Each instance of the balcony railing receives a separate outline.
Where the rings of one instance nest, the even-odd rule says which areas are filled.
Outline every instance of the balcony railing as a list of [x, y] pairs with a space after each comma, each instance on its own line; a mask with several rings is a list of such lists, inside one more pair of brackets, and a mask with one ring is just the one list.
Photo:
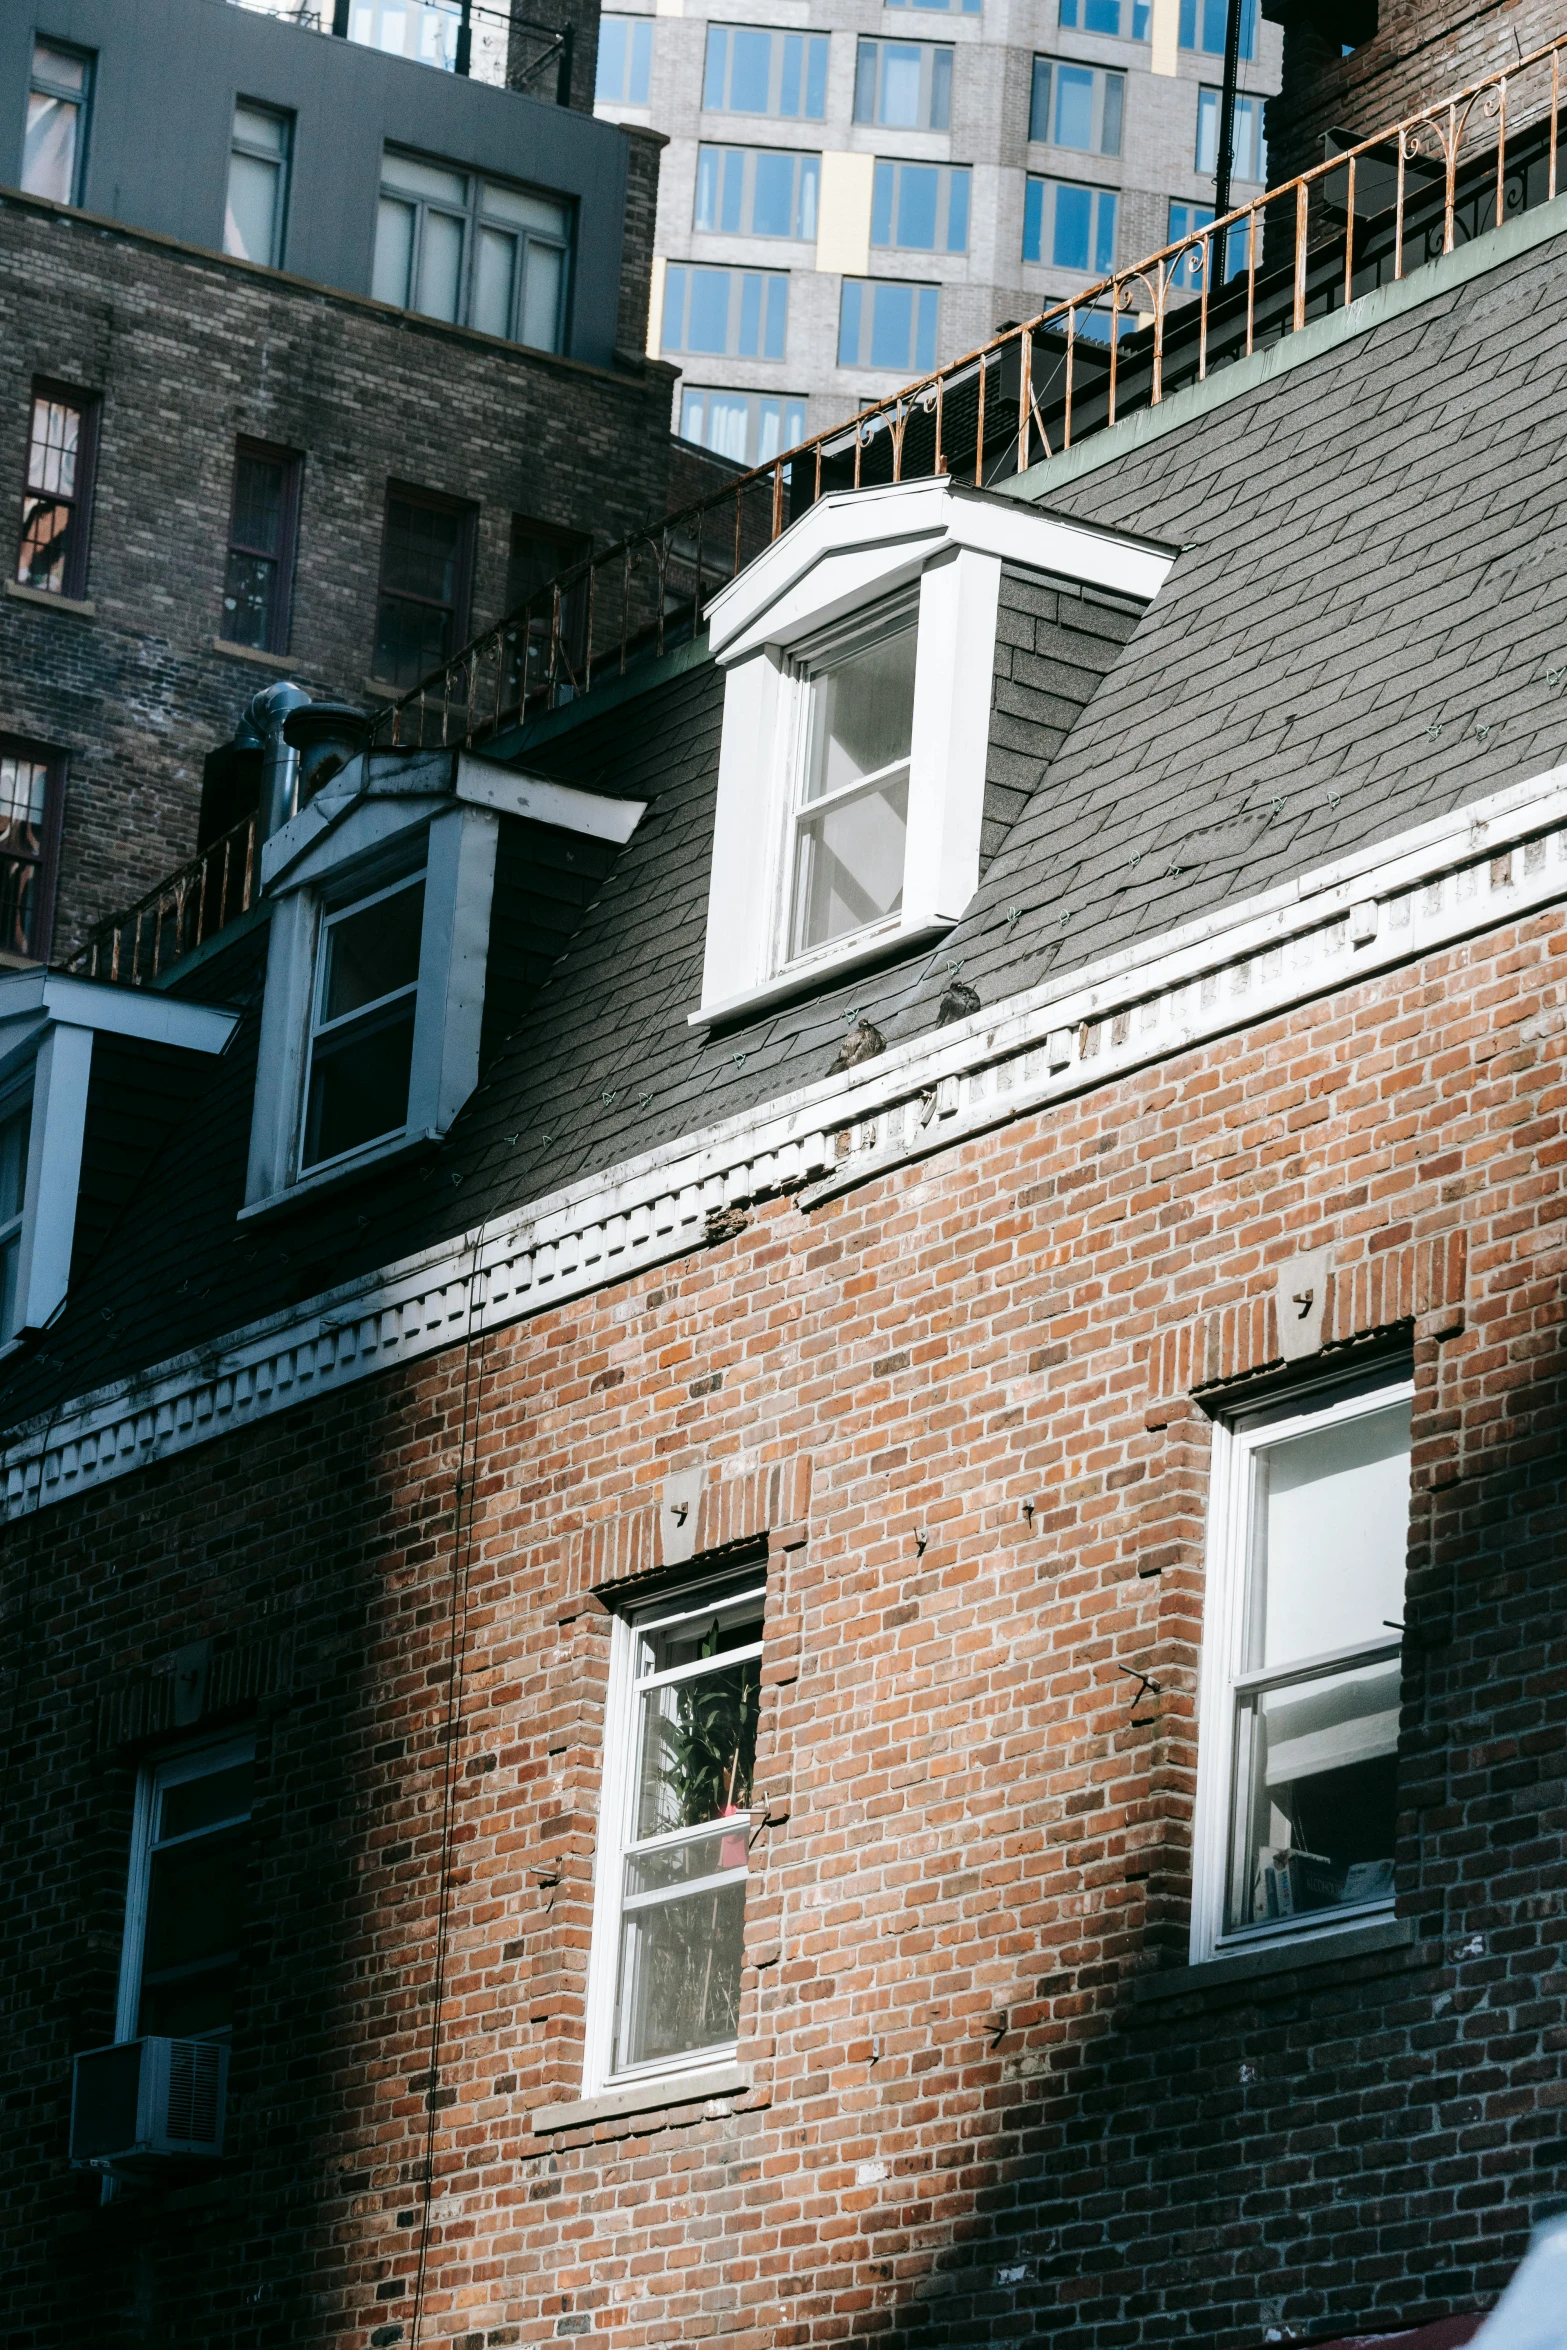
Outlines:
[[131, 907], [99, 924], [61, 968], [73, 976], [126, 985], [148, 985], [250, 908], [259, 893], [256, 814], [251, 814]]
[[[635, 658], [699, 633], [708, 599], [826, 490], [947, 474], [987, 487], [1240, 359], [1555, 194], [1564, 35], [1508, 66], [1397, 122], [902, 389], [849, 422], [814, 436], [696, 504], [571, 567], [373, 718], [374, 743], [429, 748], [493, 742], [535, 716], [624, 675]], [[1225, 252], [1223, 283], [1216, 283], [1215, 248]]]

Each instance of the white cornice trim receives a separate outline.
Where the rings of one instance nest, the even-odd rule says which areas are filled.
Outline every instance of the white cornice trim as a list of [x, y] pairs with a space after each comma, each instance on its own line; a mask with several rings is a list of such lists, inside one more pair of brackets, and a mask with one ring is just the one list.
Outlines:
[[24, 1428], [3, 1455], [8, 1516], [63, 1498], [296, 1404], [602, 1287], [702, 1245], [709, 1216], [793, 1190], [803, 1207], [1180, 1051], [1567, 898], [1567, 766], [1431, 822], [897, 1047], [875, 1060], [577, 1182], [432, 1249], [70, 1402]]

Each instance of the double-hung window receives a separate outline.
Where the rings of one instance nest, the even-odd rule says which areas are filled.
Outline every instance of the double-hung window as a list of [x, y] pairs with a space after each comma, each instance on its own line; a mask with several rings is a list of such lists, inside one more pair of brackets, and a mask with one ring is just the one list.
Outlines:
[[795, 803], [788, 875], [787, 959], [798, 960], [846, 938], [896, 921], [903, 895], [917, 639], [917, 597], [907, 596], [873, 614], [850, 634], [805, 652], [796, 666], [801, 689], [795, 763]]
[[600, 17], [595, 90], [595, 105], [645, 107], [649, 101], [653, 22], [650, 17], [628, 17], [606, 13]]
[[551, 351], [563, 348], [571, 239], [571, 207], [555, 197], [387, 149], [383, 161], [372, 283], [374, 298], [447, 322], [468, 324], [483, 332]]
[[426, 880], [422, 870], [396, 879], [323, 910], [316, 960], [300, 1168], [305, 1173], [400, 1134], [407, 1125]]
[[89, 53], [38, 38], [34, 42], [24, 137], [21, 184], [23, 191], [69, 205], [80, 205], [84, 187], [93, 60]]
[[1029, 141], [1050, 144], [1089, 153], [1117, 156], [1121, 149], [1125, 87], [1125, 75], [1036, 56], [1033, 62]]
[[186, 2038], [227, 2036], [232, 2031], [243, 1931], [251, 1824], [254, 1739], [247, 1736], [166, 1757], [142, 1772], [134, 1824], [116, 2037], [122, 2041], [146, 2035]]
[[[1232, 168], [1234, 180], [1262, 185], [1266, 182], [1267, 162], [1263, 102], [1260, 98], [1238, 95], [1235, 101]], [[1218, 89], [1204, 87], [1199, 90], [1195, 158], [1195, 171], [1204, 176], [1216, 173], [1222, 94]]]
[[785, 356], [789, 278], [786, 273], [703, 268], [671, 263], [666, 271], [660, 348], [666, 352], [780, 360]]
[[[1179, 45], [1181, 49], [1223, 57], [1226, 43], [1227, 0], [1179, 0]], [[1256, 57], [1258, 0], [1242, 0], [1239, 53], [1241, 61], [1251, 61]]]
[[1390, 1905], [1393, 1889], [1400, 1670], [1410, 1489], [1410, 1382], [1384, 1379], [1276, 1402], [1215, 1431], [1208, 1607], [1203, 1672], [1199, 1858], [1193, 1929], [1203, 1951], [1236, 1937], [1288, 1933]]
[[890, 7], [911, 7], [921, 10], [936, 10], [952, 13], [981, 13], [982, 0], [884, 0], [884, 4]]
[[300, 461], [295, 454], [243, 439], [237, 444], [220, 631], [222, 641], [275, 654], [287, 652], [289, 609], [298, 516]]
[[761, 1566], [705, 1585], [692, 1586], [618, 1620], [610, 1690], [595, 1949], [589, 2070], [594, 2087], [732, 2057], [737, 2037], [748, 1854], [752, 1827], [765, 1579]]
[[702, 144], [698, 149], [694, 226], [701, 231], [807, 241], [816, 240], [820, 158], [813, 153]]
[[711, 24], [707, 36], [702, 105], [708, 112], [727, 112], [792, 120], [821, 120], [825, 118], [829, 36]]
[[378, 605], [374, 675], [377, 682], [398, 687], [410, 686], [444, 662], [464, 639], [469, 619], [476, 518], [472, 506], [409, 486], [392, 484], [388, 490]]
[[1061, 28], [1142, 41], [1150, 38], [1151, 0], [1059, 0], [1058, 22]]
[[77, 600], [85, 596], [89, 531], [99, 409], [96, 397], [38, 380], [34, 385], [17, 570], [17, 583], [37, 591]]
[[1084, 273], [1105, 274], [1114, 267], [1117, 196], [1112, 190], [1030, 176], [1025, 187], [1023, 259]]
[[230, 255], [272, 267], [281, 267], [283, 257], [289, 162], [292, 142], [292, 116], [242, 99], [234, 111], [222, 250]]
[[953, 50], [950, 46], [861, 38], [858, 43], [853, 117], [856, 122], [889, 128], [946, 131], [950, 122]]
[[967, 250], [971, 172], [965, 168], [878, 159], [874, 170], [870, 243], [873, 248], [964, 254]]
[[44, 748], [0, 737], [0, 958], [43, 962], [49, 953], [63, 793], [63, 760]]
[[31, 1091], [19, 1101], [13, 1097], [0, 1111], [0, 1342], [10, 1338], [15, 1331], [18, 1308], [18, 1283], [26, 1193], [26, 1178], [31, 1129]]

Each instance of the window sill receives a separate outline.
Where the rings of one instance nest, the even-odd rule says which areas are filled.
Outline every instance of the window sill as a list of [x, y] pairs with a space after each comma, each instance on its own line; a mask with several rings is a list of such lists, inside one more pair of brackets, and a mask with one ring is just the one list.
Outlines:
[[6, 582], [6, 595], [19, 601], [42, 608], [65, 613], [82, 618], [95, 617], [95, 605], [93, 599], [77, 599], [47, 591], [41, 591], [18, 582]]
[[1138, 2005], [1151, 2005], [1199, 1993], [1295, 1975], [1309, 1969], [1339, 1966], [1355, 1958], [1408, 1948], [1417, 1940], [1414, 1920], [1386, 1917], [1358, 1925], [1326, 1929], [1195, 1963], [1187, 1967], [1161, 1970], [1133, 1978], [1132, 1993]]
[[280, 672], [290, 672], [297, 667], [291, 656], [281, 656], [214, 636], [212, 648], [216, 654], [255, 664]]
[[535, 2135], [587, 2126], [601, 2121], [739, 2094], [751, 2087], [749, 2068], [733, 2062], [649, 2080], [573, 2102], [538, 2107], [529, 2118]]
[[397, 1163], [431, 1152], [442, 1138], [433, 1130], [424, 1130], [416, 1134], [402, 1136], [382, 1147], [368, 1150], [352, 1159], [296, 1180], [284, 1189], [241, 1207], [235, 1221], [244, 1222], [280, 1215], [298, 1203], [309, 1201], [322, 1194], [353, 1183]]
[[714, 1028], [734, 1022], [779, 1004], [825, 990], [851, 974], [893, 960], [939, 941], [953, 929], [956, 917], [925, 922], [846, 946], [845, 951], [791, 971], [746, 992], [687, 1015], [687, 1026]]

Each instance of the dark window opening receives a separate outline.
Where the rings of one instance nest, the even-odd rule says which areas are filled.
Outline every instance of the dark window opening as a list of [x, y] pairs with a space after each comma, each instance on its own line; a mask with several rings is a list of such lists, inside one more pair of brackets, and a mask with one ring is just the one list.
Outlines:
[[558, 675], [563, 663], [573, 674], [581, 666], [586, 647], [588, 584], [586, 574], [562, 592], [557, 614], [551, 585], [562, 573], [585, 561], [592, 551], [592, 538], [521, 516], [513, 516], [507, 578], [506, 611], [510, 614], [529, 604], [527, 628], [529, 688], [549, 675], [552, 641], [556, 644], [555, 663]]
[[0, 736], [0, 959], [44, 962], [50, 950], [63, 789], [63, 758], [47, 747]]
[[468, 628], [476, 518], [472, 507], [421, 490], [394, 485], [389, 488], [383, 544], [373, 673], [378, 682], [402, 688], [411, 686], [446, 661], [465, 640]]
[[17, 583], [35, 590], [78, 600], [85, 595], [88, 545], [99, 406], [96, 397], [42, 380], [34, 383], [17, 571]]
[[237, 444], [220, 635], [227, 642], [280, 655], [287, 651], [298, 514], [301, 465], [297, 455], [260, 443], [242, 440]]

